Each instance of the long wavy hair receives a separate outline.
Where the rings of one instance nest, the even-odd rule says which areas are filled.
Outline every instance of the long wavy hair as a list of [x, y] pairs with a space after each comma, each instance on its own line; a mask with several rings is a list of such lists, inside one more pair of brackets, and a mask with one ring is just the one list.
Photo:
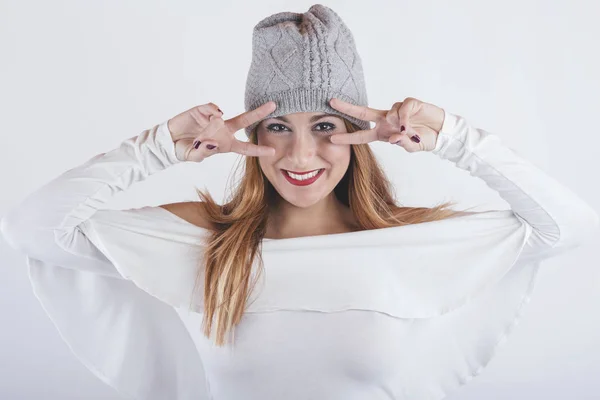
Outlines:
[[[244, 312], [250, 295], [249, 282], [254, 259], [258, 256], [261, 274], [264, 268], [260, 248], [266, 229], [270, 206], [276, 205], [279, 195], [263, 173], [257, 157], [245, 157], [245, 172], [228, 202], [222, 205], [217, 204], [210, 195], [196, 188], [197, 193], [201, 199], [202, 213], [212, 227], [203, 247], [203, 260], [199, 268], [194, 287], [194, 294], [198, 296], [198, 282], [204, 280], [203, 334], [210, 339], [213, 323], [216, 316], [216, 346], [225, 345], [225, 335], [239, 323]], [[361, 230], [378, 229], [441, 220], [463, 213], [450, 208], [455, 202], [448, 202], [432, 207], [403, 207], [396, 204], [394, 192], [380, 165], [368, 144], [351, 145], [351, 158], [346, 173], [334, 189], [334, 193], [338, 200], [350, 208]], [[360, 130], [357, 126], [344, 119], [348, 133]], [[248, 139], [257, 145], [257, 126]], [[252, 289], [260, 275], [256, 276]]]

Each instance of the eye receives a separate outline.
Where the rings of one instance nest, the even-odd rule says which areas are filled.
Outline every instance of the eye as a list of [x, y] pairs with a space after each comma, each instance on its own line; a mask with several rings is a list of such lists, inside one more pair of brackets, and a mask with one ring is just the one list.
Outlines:
[[316, 129], [321, 131], [328, 132], [333, 130], [337, 127], [334, 124], [326, 122], [323, 122], [318, 124], [315, 126], [320, 126], [324, 125], [325, 126], [329, 126], [329, 128], [323, 129]]
[[278, 133], [283, 131], [284, 130], [279, 128], [282, 127], [285, 129], [287, 129], [287, 127], [281, 124], [278, 124], [274, 123], [276, 124], [271, 124], [267, 126], [267, 130]]
[[[336, 129], [336, 126], [332, 123], [326, 122], [322, 122], [315, 125], [315, 130], [323, 132], [328, 132], [332, 131]], [[266, 129], [269, 131], [277, 133], [283, 132], [288, 129], [286, 126], [281, 124], [274, 123], [267, 126]], [[325, 127], [321, 129], [317, 129], [317, 127]]]

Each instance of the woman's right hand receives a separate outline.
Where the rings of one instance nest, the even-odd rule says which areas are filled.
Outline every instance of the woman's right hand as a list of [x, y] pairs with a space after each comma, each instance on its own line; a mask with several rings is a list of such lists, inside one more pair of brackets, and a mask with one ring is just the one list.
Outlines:
[[[221, 118], [223, 114], [215, 104], [210, 103], [194, 107], [174, 117], [168, 121], [167, 125], [174, 143], [177, 158], [182, 161], [190, 161], [199, 162], [212, 155], [218, 153], [234, 152], [248, 156], [265, 156], [274, 155], [276, 150], [271, 147], [256, 145], [250, 142], [236, 140], [234, 133], [266, 117], [276, 109], [276, 102], [270, 101], [255, 109], [238, 115], [225, 121]], [[196, 142], [200, 142], [199, 146], [194, 146]]]

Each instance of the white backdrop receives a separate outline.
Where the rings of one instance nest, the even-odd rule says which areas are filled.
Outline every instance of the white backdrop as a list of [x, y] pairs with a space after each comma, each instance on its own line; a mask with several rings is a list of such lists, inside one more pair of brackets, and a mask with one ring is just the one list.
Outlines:
[[[281, 11], [306, 12], [312, 1], [90, 1], [15, 1], [0, 0], [0, 109], [2, 125], [0, 149], [1, 214], [52, 178], [100, 153], [113, 149], [124, 140], [195, 105], [214, 101], [229, 118], [243, 112], [244, 85], [251, 55], [251, 29], [263, 17]], [[600, 210], [599, 161], [600, 58], [597, 2], [580, 0], [565, 2], [523, 0], [485, 1], [330, 1], [323, 3], [339, 13], [353, 33], [363, 62], [370, 106], [383, 109], [409, 96], [432, 103], [467, 118], [472, 124], [500, 135], [504, 142]], [[450, 397], [454, 399], [598, 399], [600, 388], [600, 257], [594, 252], [600, 244], [598, 234], [583, 246], [544, 263], [538, 285], [518, 327], [483, 373]], [[62, 340], [32, 294], [27, 277], [24, 256], [0, 241], [0, 399], [118, 399], [117, 394], [80, 365]], [[478, 179], [428, 153], [406, 153], [401, 147], [379, 142], [370, 144], [382, 161], [404, 205], [428, 205], [454, 199], [461, 206], [481, 205], [475, 210], [508, 209], [507, 203]], [[208, 189], [218, 201], [223, 201], [231, 170], [242, 156], [221, 153], [200, 164], [189, 163], [152, 177], [116, 197], [110, 208], [125, 208], [196, 199], [193, 185]], [[246, 140], [241, 130], [235, 136]]]

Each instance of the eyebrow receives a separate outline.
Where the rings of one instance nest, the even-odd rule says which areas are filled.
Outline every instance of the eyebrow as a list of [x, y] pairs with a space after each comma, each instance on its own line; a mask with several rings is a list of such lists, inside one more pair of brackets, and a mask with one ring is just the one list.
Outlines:
[[[313, 122], [324, 117], [326, 117], [328, 116], [340, 118], [339, 116], [332, 114], [317, 114], [319, 115], [312, 116], [309, 121], [309, 122]], [[276, 117], [272, 117], [270, 118], [282, 120], [287, 123], [291, 123], [290, 122], [285, 116], [280, 116]]]

